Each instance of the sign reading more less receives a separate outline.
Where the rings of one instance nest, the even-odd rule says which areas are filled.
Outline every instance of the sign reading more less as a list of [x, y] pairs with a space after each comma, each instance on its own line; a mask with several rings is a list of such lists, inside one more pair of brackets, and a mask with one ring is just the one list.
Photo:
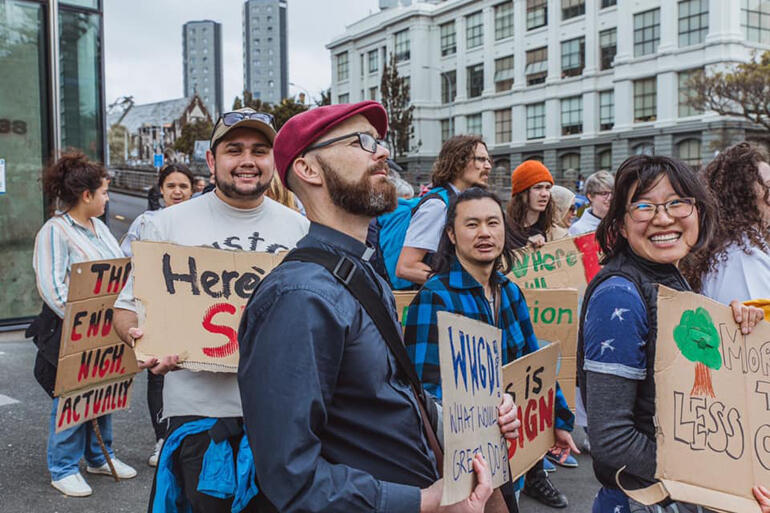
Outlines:
[[187, 246], [159, 242], [135, 241], [132, 245], [134, 269], [134, 295], [137, 300], [139, 324], [145, 334], [137, 343], [136, 352], [142, 360], [177, 353], [180, 357], [180, 366], [188, 369], [221, 372], [237, 372], [238, 360], [238, 347], [237, 332], [243, 310], [252, 293], [263, 278], [282, 261], [284, 254], [276, 254]]
[[124, 344], [118, 337], [113, 328], [113, 305], [129, 274], [131, 264], [128, 258], [73, 264], [71, 268], [68, 296], [65, 312], [54, 393], [59, 397], [56, 420], [56, 432], [78, 425], [97, 417], [128, 407], [134, 374], [139, 370], [133, 349]]
[[497, 408], [502, 400], [501, 331], [485, 323], [447, 312], [437, 312], [441, 374], [445, 453], [443, 474], [444, 478], [442, 505], [453, 504], [469, 497], [474, 485], [474, 475], [472, 463], [475, 454], [481, 453], [490, 467], [493, 488], [499, 487], [509, 480], [507, 443], [497, 424]]

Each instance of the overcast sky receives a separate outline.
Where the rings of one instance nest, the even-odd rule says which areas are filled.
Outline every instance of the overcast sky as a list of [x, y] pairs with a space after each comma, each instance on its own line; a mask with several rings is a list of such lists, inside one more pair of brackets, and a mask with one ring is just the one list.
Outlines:
[[[132, 96], [140, 104], [183, 97], [182, 25], [190, 20], [209, 19], [222, 23], [224, 109], [231, 107], [235, 95], [240, 96], [243, 88], [242, 39], [242, 0], [104, 0], [106, 98], [107, 106], [121, 96]], [[346, 26], [378, 10], [378, 0], [288, 0], [288, 24], [289, 80], [306, 89], [315, 97], [331, 83], [330, 55], [324, 46], [333, 38], [343, 32]], [[290, 85], [289, 95], [297, 94], [301, 91]]]

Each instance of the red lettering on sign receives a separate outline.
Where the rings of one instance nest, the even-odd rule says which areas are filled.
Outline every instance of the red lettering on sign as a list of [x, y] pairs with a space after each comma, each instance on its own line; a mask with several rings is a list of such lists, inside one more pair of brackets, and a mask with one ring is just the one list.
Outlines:
[[238, 348], [237, 331], [228, 326], [217, 325], [212, 322], [214, 317], [220, 313], [226, 313], [232, 315], [236, 313], [236, 308], [232, 304], [226, 303], [218, 303], [210, 307], [205, 313], [202, 324], [204, 329], [211, 333], [224, 335], [228, 338], [228, 342], [223, 345], [215, 347], [206, 347], [202, 349], [203, 353], [210, 357], [219, 358], [223, 358], [233, 354]]
[[541, 433], [553, 428], [554, 403], [555, 399], [555, 390], [552, 386], [546, 394], [538, 398], [533, 398], [528, 401], [524, 410], [519, 405], [517, 408], [518, 417], [522, 423], [521, 431], [517, 439], [509, 444], [508, 453], [508, 458], [512, 460], [518, 448], [523, 448], [525, 441], [532, 442]]

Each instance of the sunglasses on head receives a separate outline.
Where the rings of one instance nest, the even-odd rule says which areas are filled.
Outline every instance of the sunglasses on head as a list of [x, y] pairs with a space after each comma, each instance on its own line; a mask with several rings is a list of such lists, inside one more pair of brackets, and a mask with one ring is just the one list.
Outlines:
[[242, 112], [234, 111], [221, 114], [220, 119], [224, 126], [231, 126], [245, 119], [253, 119], [261, 121], [273, 127], [273, 116], [269, 114], [261, 112]]

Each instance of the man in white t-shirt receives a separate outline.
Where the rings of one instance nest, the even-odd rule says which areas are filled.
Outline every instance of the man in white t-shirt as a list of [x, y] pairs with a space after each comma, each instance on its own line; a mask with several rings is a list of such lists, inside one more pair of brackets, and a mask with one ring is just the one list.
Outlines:
[[[269, 187], [274, 171], [272, 143], [276, 134], [270, 116], [248, 108], [221, 115], [215, 126], [206, 161], [215, 176], [216, 187], [213, 192], [163, 210], [149, 220], [144, 236], [145, 240], [156, 240], [194, 246], [204, 245], [224, 249], [266, 252], [270, 253], [292, 249], [308, 230], [309, 222], [298, 213], [264, 196]], [[239, 427], [243, 415], [236, 373], [195, 372], [177, 368], [178, 355], [168, 355], [142, 363], [151, 372], [165, 376], [163, 392], [163, 417], [169, 420], [169, 434], [183, 426], [189, 431], [193, 421], [216, 419], [229, 429], [234, 425]], [[229, 512], [234, 498], [222, 499], [198, 491], [198, 478], [201, 473], [204, 455], [214, 435], [204, 431], [186, 436], [178, 445], [174, 454], [176, 480], [192, 511]], [[140, 338], [133, 295], [133, 281], [131, 278], [115, 303], [115, 328], [124, 341]], [[162, 465], [160, 464], [150, 503], [166, 488], [160, 488]], [[161, 463], [168, 451], [164, 448]]]
[[608, 212], [612, 196], [612, 191], [614, 187], [614, 176], [606, 171], [598, 171], [587, 178], [585, 186], [586, 194], [590, 204], [585, 210], [580, 218], [570, 226], [568, 232], [570, 236], [575, 236], [595, 231], [601, 220]]
[[[481, 137], [476, 135], [458, 135], [449, 139], [443, 144], [433, 168], [432, 181], [434, 187], [444, 187], [448, 190], [450, 198], [473, 186], [487, 188], [492, 165], [486, 145]], [[424, 200], [413, 215], [406, 233], [403, 248], [396, 267], [396, 275], [400, 278], [408, 280], [421, 286], [431, 274], [430, 265], [425, 262], [425, 257], [436, 252], [446, 221], [447, 205], [441, 197]]]

